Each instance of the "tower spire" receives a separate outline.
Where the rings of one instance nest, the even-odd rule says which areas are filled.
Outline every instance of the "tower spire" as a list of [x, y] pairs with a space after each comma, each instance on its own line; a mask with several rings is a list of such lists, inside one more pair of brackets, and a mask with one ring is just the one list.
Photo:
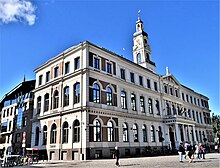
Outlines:
[[138, 10], [138, 20], [140, 20], [140, 14], [141, 10]]

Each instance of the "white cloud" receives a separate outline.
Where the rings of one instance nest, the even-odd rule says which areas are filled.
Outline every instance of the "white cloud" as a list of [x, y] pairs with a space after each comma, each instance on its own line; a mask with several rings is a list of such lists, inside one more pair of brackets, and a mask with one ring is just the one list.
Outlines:
[[2, 21], [4, 23], [16, 22], [20, 21], [22, 22], [26, 22], [30, 25], [33, 25], [35, 22], [36, 18], [35, 11], [36, 9], [30, 1], [26, 0], [0, 0], [0, 21]]

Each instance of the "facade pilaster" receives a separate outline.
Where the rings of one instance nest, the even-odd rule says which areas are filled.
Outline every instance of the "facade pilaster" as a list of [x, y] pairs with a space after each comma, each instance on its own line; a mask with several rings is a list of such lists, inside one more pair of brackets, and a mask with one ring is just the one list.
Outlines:
[[175, 123], [175, 129], [176, 143], [176, 148], [178, 148], [180, 141], [180, 136], [179, 127], [178, 123]]

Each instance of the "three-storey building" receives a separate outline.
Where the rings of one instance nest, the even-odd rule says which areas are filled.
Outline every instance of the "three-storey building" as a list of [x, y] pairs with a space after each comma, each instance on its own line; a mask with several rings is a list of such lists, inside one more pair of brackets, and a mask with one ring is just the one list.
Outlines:
[[66, 50], [37, 68], [35, 71], [36, 75], [36, 79], [32, 132], [32, 147], [36, 147], [40, 149], [42, 154], [49, 159], [72, 160], [98, 158], [104, 157], [111, 158], [114, 152], [114, 147], [118, 146], [122, 156], [141, 155], [146, 152], [146, 147], [150, 146], [154, 150], [160, 150], [162, 146], [171, 150], [177, 148], [180, 142], [188, 141], [193, 144], [200, 142], [209, 142], [213, 141], [209, 107], [208, 106], [208, 98], [179, 83], [175, 77], [167, 70], [166, 75], [160, 75], [156, 73], [156, 64], [152, 61], [150, 46], [148, 42], [148, 35], [144, 30], [144, 25], [139, 17], [136, 26], [136, 31], [133, 36], [134, 41], [133, 52], [133, 62], [114, 53], [106, 49], [93, 44], [87, 41], [81, 43]]

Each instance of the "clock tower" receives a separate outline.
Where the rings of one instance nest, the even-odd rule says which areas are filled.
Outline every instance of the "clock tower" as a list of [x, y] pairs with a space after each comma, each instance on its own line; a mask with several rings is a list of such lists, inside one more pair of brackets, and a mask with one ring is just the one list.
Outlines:
[[134, 63], [136, 63], [154, 72], [155, 72], [156, 67], [155, 63], [151, 61], [151, 51], [150, 47], [148, 43], [148, 35], [144, 30], [144, 25], [140, 18], [140, 9], [138, 12], [138, 19], [136, 22], [136, 31], [133, 35], [134, 46], [133, 47], [133, 55]]

